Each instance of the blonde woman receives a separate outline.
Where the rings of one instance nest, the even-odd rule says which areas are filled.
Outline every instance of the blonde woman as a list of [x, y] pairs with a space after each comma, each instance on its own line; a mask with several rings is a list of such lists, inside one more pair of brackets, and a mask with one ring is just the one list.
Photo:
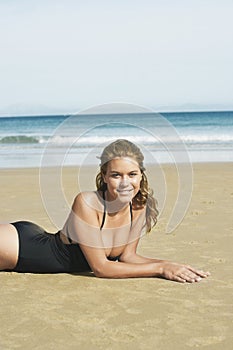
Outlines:
[[195, 269], [190, 266], [152, 258], [143, 257], [137, 253], [137, 247], [142, 233], [150, 231], [157, 221], [158, 211], [156, 207], [156, 202], [149, 187], [143, 163], [144, 157], [140, 149], [134, 143], [121, 139], [108, 145], [103, 151], [101, 157], [100, 171], [96, 178], [97, 190], [92, 192], [81, 192], [76, 196], [69, 216], [62, 229], [55, 234], [48, 233], [44, 229], [33, 223], [25, 221], [20, 221], [9, 224], [0, 225], [0, 270], [9, 270], [19, 272], [46, 273], [67, 273], [92, 271], [96, 277], [109, 278], [154, 277], [160, 277], [179, 282], [197, 282], [209, 275], [209, 273]]

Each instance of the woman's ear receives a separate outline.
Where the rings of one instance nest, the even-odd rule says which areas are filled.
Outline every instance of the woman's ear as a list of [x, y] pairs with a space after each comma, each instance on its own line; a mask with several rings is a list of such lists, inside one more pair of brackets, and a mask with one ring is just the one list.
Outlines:
[[107, 184], [106, 177], [106, 173], [105, 175], [102, 171], [101, 176], [102, 174], [102, 178], [105, 184], [106, 182]]

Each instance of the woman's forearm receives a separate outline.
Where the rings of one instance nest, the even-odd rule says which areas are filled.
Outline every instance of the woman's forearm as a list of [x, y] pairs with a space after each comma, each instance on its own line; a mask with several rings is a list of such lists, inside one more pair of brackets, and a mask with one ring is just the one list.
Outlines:
[[161, 276], [162, 270], [162, 266], [158, 263], [153, 262], [151, 263], [142, 263], [140, 264], [136, 263], [114, 262], [110, 261], [106, 261], [103, 265], [94, 271], [93, 271], [96, 277], [105, 278], [122, 278], [145, 277], [157, 277]]
[[105, 261], [103, 264], [93, 271], [96, 277], [105, 278], [116, 278], [149, 277], [162, 277], [171, 280], [184, 283], [185, 282], [199, 282], [203, 278], [210, 276], [209, 272], [203, 272], [205, 271], [195, 269], [188, 265], [179, 264], [165, 261], [158, 262], [140, 263], [129, 263], [119, 262]]
[[167, 261], [165, 260], [160, 259], [145, 257], [138, 254], [132, 254], [132, 255], [122, 258], [122, 260], [120, 261], [127, 263], [143, 264], [148, 263], [162, 263]]

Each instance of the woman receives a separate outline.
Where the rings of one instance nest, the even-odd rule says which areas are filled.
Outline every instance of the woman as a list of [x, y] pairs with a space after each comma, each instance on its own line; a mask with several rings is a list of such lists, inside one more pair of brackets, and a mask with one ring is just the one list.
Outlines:
[[40, 227], [30, 222], [21, 221], [0, 226], [0, 270], [8, 270], [20, 272], [48, 273], [71, 272], [81, 272], [92, 271], [97, 277], [112, 278], [147, 277], [160, 277], [180, 282], [197, 282], [209, 275], [209, 273], [195, 269], [187, 265], [179, 264], [163, 260], [148, 258], [139, 255], [136, 251], [139, 240], [143, 231], [149, 232], [156, 223], [158, 213], [155, 200], [149, 187], [143, 164], [144, 157], [139, 148], [134, 144], [126, 140], [117, 140], [106, 147], [103, 151], [101, 157], [100, 171], [96, 178], [97, 191], [91, 192], [82, 192], [76, 196], [69, 216], [62, 230], [54, 234], [47, 233]]

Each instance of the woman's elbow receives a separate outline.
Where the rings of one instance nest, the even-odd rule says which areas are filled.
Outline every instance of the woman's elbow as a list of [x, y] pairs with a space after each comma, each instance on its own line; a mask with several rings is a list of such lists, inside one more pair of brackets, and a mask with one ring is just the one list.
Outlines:
[[93, 274], [94, 272], [95, 277], [100, 278], [106, 278], [106, 277], [103, 270], [98, 268], [94, 268], [96, 269], [93, 269]]
[[107, 272], [106, 266], [105, 265], [107, 264], [99, 264], [101, 265], [96, 265], [92, 267], [92, 270], [95, 276], [95, 277], [100, 278], [109, 278]]
[[92, 271], [93, 271], [94, 275], [98, 278], [112, 278], [110, 279], [116, 278], [120, 278], [118, 275], [118, 271], [114, 268], [115, 266], [113, 265], [118, 263], [114, 262], [107, 261], [105, 264], [97, 266], [94, 267]]

